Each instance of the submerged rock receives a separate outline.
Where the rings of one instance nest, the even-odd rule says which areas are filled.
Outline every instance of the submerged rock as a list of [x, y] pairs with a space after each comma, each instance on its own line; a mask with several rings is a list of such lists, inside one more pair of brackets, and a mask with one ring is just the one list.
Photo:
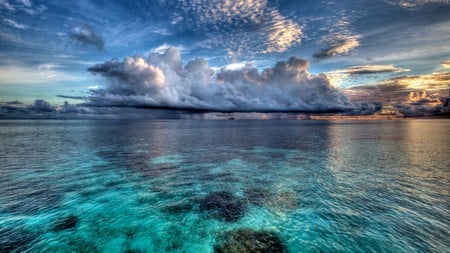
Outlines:
[[17, 228], [14, 229], [10, 228], [0, 228], [0, 252], [14, 252], [12, 251], [20, 252], [25, 250], [28, 244], [37, 238], [37, 234], [28, 231], [23, 229]]
[[226, 232], [218, 237], [218, 243], [214, 247], [214, 251], [217, 253], [284, 253], [288, 252], [282, 241], [275, 233], [266, 231], [257, 231], [249, 229], [238, 229], [238, 230]]
[[78, 222], [78, 217], [74, 215], [71, 215], [66, 217], [58, 219], [54, 224], [53, 232], [54, 231], [60, 231], [73, 228], [76, 227], [76, 226]]
[[237, 197], [230, 193], [222, 191], [223, 192], [217, 192], [211, 193], [200, 201], [200, 211], [208, 214], [217, 219], [224, 220], [228, 222], [235, 222], [244, 216], [246, 211], [246, 207], [244, 202], [241, 198]]

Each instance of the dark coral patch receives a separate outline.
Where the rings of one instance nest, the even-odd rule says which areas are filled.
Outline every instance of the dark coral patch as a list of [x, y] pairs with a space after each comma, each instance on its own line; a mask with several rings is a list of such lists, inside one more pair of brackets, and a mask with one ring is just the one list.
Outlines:
[[78, 222], [78, 217], [74, 215], [69, 215], [71, 216], [64, 217], [57, 220], [54, 224], [53, 232], [54, 231], [60, 231], [73, 228], [76, 227], [76, 226]]
[[221, 192], [217, 192], [211, 193], [204, 198], [200, 202], [200, 211], [209, 215], [217, 219], [224, 220], [228, 222], [236, 222], [245, 215], [246, 209], [245, 202], [241, 198], [237, 197], [232, 194], [228, 192], [223, 191]]
[[218, 244], [214, 245], [214, 251], [217, 253], [287, 253], [287, 250], [282, 241], [275, 233], [266, 231], [257, 231], [249, 229], [237, 229], [239, 230], [231, 231], [227, 232], [219, 236], [218, 240]]

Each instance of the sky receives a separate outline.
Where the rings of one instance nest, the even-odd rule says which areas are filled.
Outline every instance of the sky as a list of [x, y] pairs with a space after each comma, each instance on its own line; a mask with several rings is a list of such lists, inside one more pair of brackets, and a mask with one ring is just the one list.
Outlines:
[[341, 112], [352, 114], [388, 113], [415, 116], [449, 112], [448, 101], [450, 79], [450, 0], [349, 0], [329, 1], [307, 0], [288, 1], [252, 0], [179, 0], [120, 1], [92, 0], [65, 1], [22, 0], [0, 0], [0, 114], [36, 111], [60, 112], [67, 111], [80, 113], [118, 108], [150, 108], [218, 112], [289, 112], [308, 113]]

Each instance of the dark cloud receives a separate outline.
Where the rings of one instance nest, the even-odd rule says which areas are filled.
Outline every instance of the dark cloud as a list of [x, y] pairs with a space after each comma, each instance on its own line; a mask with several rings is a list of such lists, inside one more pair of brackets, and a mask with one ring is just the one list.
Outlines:
[[287, 61], [280, 61], [273, 67], [260, 72], [253, 65], [247, 65], [240, 69], [232, 70], [223, 68], [215, 72], [209, 66], [207, 61], [203, 59], [195, 59], [182, 66], [180, 54], [176, 48], [167, 48], [164, 52], [152, 53], [146, 59], [140, 56], [126, 57], [123, 61], [111, 60], [87, 69], [92, 73], [99, 75], [105, 80], [104, 88], [93, 91], [88, 103], [92, 106], [123, 106], [208, 111], [231, 112], [333, 112], [359, 110], [359, 105], [352, 103], [346, 95], [330, 84], [325, 74], [313, 75], [309, 73], [309, 63], [305, 60], [293, 56]]
[[104, 40], [102, 36], [97, 34], [90, 25], [82, 25], [82, 26], [78, 26], [73, 29], [70, 34], [70, 38], [75, 41], [83, 45], [96, 47], [97, 49], [102, 50], [104, 49]]
[[35, 100], [34, 104], [30, 106], [30, 109], [35, 111], [38, 112], [51, 112], [55, 110], [55, 108], [48, 102], [42, 99], [39, 99]]
[[0, 103], [0, 119], [199, 119], [209, 116], [202, 113], [203, 114], [195, 114], [190, 112], [173, 110], [150, 110], [142, 108], [118, 107], [91, 107], [84, 104], [71, 104], [65, 101], [63, 105], [52, 105], [48, 102], [44, 100], [37, 100], [31, 105], [26, 105], [18, 101]]
[[78, 100], [85, 100], [88, 98], [84, 96], [76, 96], [64, 95], [58, 94], [60, 95], [56, 95], [56, 97], [71, 99]]
[[23, 103], [17, 100], [13, 101], [11, 101], [4, 103], [7, 105], [19, 105], [23, 104]]

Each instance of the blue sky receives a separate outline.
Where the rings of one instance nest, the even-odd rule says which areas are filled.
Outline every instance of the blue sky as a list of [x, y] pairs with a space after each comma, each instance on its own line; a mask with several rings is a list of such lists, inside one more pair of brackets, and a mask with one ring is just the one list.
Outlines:
[[17, 100], [29, 103], [39, 98], [58, 104], [67, 99], [55, 95], [78, 96], [89, 96], [89, 88], [106, 86], [111, 80], [103, 72], [87, 71], [92, 67], [109, 61], [114, 58], [121, 61], [128, 56], [141, 56], [145, 58], [151, 53], [162, 52], [170, 47], [177, 47], [183, 65], [194, 59], [205, 59], [214, 71], [224, 66], [234, 69], [250, 64], [260, 71], [272, 67], [279, 61], [286, 61], [293, 56], [309, 61], [309, 75], [327, 74], [332, 85], [341, 88], [378, 84], [401, 77], [429, 75], [433, 73], [442, 73], [440, 87], [449, 83], [446, 61], [450, 60], [450, 0], [390, 0], [290, 1], [244, 0], [240, 1], [222, 0], [215, 1], [199, 0], [180, 1], [172, 0], [128, 1], [84, 0], [76, 1], [8, 0], [0, 0], [0, 102]]

